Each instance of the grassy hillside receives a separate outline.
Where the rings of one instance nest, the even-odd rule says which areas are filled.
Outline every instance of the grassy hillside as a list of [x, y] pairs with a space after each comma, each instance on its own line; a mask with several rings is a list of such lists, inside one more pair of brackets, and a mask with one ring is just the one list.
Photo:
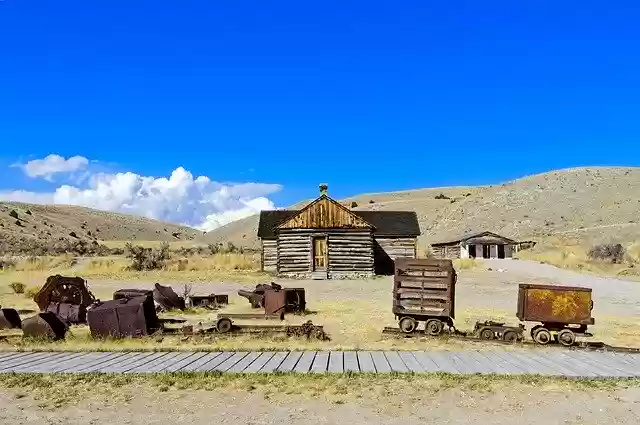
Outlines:
[[193, 241], [202, 236], [202, 232], [189, 228], [173, 224], [165, 223], [141, 217], [95, 210], [82, 207], [58, 205], [38, 205], [2, 202], [0, 206], [0, 242], [3, 248], [36, 243], [45, 245], [57, 243], [61, 240], [82, 241]]
[[[420, 244], [424, 246], [429, 243], [454, 239], [467, 232], [490, 230], [513, 238], [543, 240], [553, 236], [579, 243], [593, 243], [615, 241], [626, 243], [640, 239], [640, 167], [587, 167], [561, 170], [530, 176], [496, 185], [477, 187], [454, 187], [410, 190], [398, 192], [364, 194], [340, 200], [349, 206], [354, 201], [357, 205], [356, 210], [409, 210], [417, 212], [422, 232]], [[208, 233], [205, 237], [207, 241], [216, 243], [230, 241], [237, 245], [248, 247], [258, 247], [257, 233], [258, 215], [232, 223]]]

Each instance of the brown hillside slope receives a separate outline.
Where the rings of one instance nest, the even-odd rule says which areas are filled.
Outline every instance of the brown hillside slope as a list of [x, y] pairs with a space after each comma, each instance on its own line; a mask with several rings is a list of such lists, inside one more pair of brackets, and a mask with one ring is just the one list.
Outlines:
[[[453, 239], [467, 232], [489, 230], [519, 239], [542, 239], [553, 235], [588, 243], [613, 241], [628, 242], [640, 239], [640, 167], [584, 167], [560, 170], [526, 177], [502, 184], [477, 187], [459, 187], [424, 189], [385, 193], [364, 194], [340, 200], [346, 204], [356, 201], [358, 210], [410, 210], [417, 212], [422, 232], [420, 245]], [[209, 243], [229, 242], [246, 247], [259, 247], [256, 234], [258, 219], [256, 215], [227, 225], [208, 233], [205, 238]], [[435, 199], [440, 193], [451, 199]]]
[[[82, 207], [61, 205], [41, 205], [6, 202], [0, 202], [0, 240], [9, 244], [32, 239], [45, 243], [59, 240], [60, 238], [73, 239], [72, 232], [80, 239], [89, 241], [93, 240], [104, 241], [116, 240], [121, 241], [168, 241], [193, 240], [202, 236], [202, 232], [190, 228], [131, 215], [120, 214], [96, 210]], [[10, 215], [13, 210], [17, 214], [18, 219]]]

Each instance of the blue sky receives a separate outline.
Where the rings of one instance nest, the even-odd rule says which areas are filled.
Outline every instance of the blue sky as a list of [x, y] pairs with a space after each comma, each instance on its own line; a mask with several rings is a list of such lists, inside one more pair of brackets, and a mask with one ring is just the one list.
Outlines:
[[11, 165], [55, 153], [67, 158], [78, 154], [113, 171], [130, 171], [143, 176], [169, 176], [177, 166], [219, 182], [255, 182], [282, 185], [282, 190], [267, 195], [279, 207], [317, 194], [317, 183], [326, 182], [335, 198], [359, 193], [447, 185], [494, 183], [549, 169], [586, 165], [640, 165], [639, 125], [640, 81], [640, 7], [637, 2], [555, 1], [520, 2], [506, 1], [305, 2], [125, 1], [49, 1], [3, 0], [0, 9], [0, 190], [54, 191], [56, 184], [27, 176]]

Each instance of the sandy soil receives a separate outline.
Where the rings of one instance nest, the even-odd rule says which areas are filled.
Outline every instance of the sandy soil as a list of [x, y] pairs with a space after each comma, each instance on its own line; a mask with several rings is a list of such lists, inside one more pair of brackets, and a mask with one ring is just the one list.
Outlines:
[[273, 396], [237, 390], [213, 391], [193, 391], [171, 390], [163, 393], [142, 388], [124, 388], [131, 397], [124, 401], [112, 401], [89, 396], [76, 405], [57, 408], [42, 406], [29, 396], [18, 398], [14, 392], [0, 392], [0, 423], [16, 425], [23, 424], [142, 424], [146, 425], [173, 424], [209, 425], [213, 423], [247, 425], [270, 424], [378, 424], [482, 424], [503, 425], [598, 424], [636, 424], [640, 422], [640, 388], [619, 389], [612, 392], [599, 390], [588, 391], [540, 390], [530, 387], [517, 387], [491, 393], [454, 389], [431, 393], [412, 392], [405, 398], [395, 396], [381, 400], [375, 397], [346, 402], [331, 401], [321, 398], [309, 399], [301, 396], [287, 397], [280, 395]]

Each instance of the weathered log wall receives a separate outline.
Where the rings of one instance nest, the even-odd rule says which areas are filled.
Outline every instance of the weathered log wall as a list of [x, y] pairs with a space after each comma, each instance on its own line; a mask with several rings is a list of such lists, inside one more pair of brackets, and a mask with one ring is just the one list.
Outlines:
[[304, 229], [280, 229], [277, 247], [278, 258], [277, 265], [278, 274], [283, 276], [304, 277], [309, 277], [313, 269], [312, 237], [317, 236], [327, 235], [327, 255], [328, 263], [327, 272], [329, 278], [336, 278], [354, 276], [369, 276], [373, 274], [373, 238], [370, 229], [354, 230], [338, 230], [334, 229], [328, 230]]
[[375, 240], [380, 248], [389, 258], [393, 259], [403, 257], [415, 258], [416, 254], [416, 238], [395, 238], [380, 236], [375, 236]]
[[461, 257], [461, 246], [458, 244], [453, 245], [436, 246], [432, 246], [432, 251], [435, 258], [440, 259], [455, 259]]
[[262, 239], [262, 248], [261, 267], [262, 271], [268, 271], [273, 272], [277, 271], [278, 252], [277, 249], [277, 239]]

